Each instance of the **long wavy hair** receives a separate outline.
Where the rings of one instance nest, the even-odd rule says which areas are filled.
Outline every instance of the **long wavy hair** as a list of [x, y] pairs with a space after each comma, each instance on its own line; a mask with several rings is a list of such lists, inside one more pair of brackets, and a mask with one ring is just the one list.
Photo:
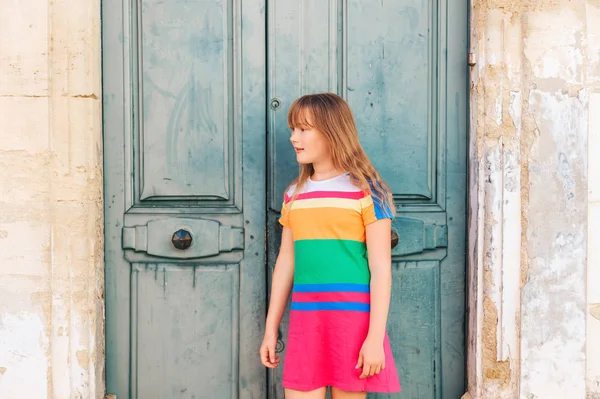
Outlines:
[[[337, 170], [349, 172], [351, 180], [355, 185], [369, 195], [373, 195], [384, 207], [389, 207], [390, 211], [395, 215], [395, 208], [391, 191], [372, 164], [361, 145], [352, 111], [346, 101], [341, 97], [333, 93], [320, 93], [316, 94], [305, 95], [297, 99], [291, 106], [288, 113], [288, 124], [290, 128], [314, 128], [323, 134], [331, 152], [333, 165]], [[314, 169], [312, 164], [302, 164], [299, 175], [289, 186], [296, 185], [291, 201], [293, 202], [310, 176], [314, 173]]]

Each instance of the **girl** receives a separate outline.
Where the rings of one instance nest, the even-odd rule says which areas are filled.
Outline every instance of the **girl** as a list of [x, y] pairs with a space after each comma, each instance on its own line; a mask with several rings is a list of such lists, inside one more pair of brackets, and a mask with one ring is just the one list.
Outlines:
[[291, 290], [292, 300], [283, 381], [286, 399], [324, 399], [327, 387], [331, 387], [333, 399], [365, 399], [367, 392], [399, 392], [400, 386], [386, 330], [391, 288], [391, 220], [394, 216], [393, 200], [388, 188], [372, 165], [360, 144], [353, 116], [347, 103], [335, 94], [325, 93], [304, 96], [295, 101], [289, 110], [288, 123], [291, 129], [291, 141], [301, 168], [299, 176], [289, 187], [284, 197], [280, 222], [283, 226], [281, 245], [272, 280], [271, 297], [264, 338], [260, 350], [261, 362], [268, 368], [278, 367], [279, 359], [275, 352], [278, 328]]

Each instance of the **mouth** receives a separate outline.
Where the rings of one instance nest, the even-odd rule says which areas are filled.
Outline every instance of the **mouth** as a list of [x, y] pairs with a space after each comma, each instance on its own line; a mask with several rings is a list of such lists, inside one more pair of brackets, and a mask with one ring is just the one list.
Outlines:
[[296, 153], [300, 153], [300, 152], [304, 151], [304, 148], [294, 147], [294, 149]]

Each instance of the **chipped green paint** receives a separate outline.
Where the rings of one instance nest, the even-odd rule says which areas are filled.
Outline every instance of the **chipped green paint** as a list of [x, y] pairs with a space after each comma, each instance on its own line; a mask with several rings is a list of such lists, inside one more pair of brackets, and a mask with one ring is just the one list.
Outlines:
[[[257, 360], [257, 352], [262, 335], [266, 301], [264, 243], [266, 151], [265, 90], [265, 4], [255, 0], [231, 1], [175, 2], [103, 0], [103, 55], [106, 234], [106, 298], [107, 392], [120, 398], [266, 398], [266, 373]], [[187, 249], [178, 249], [171, 244], [172, 234], [180, 229], [190, 232], [193, 244]]]
[[[172, 3], [154, 0], [124, 3], [118, 0], [103, 0], [103, 46], [106, 236], [107, 392], [122, 398], [170, 397], [283, 398], [279, 370], [266, 373], [257, 356], [264, 325], [267, 289], [265, 272], [270, 276], [279, 244], [277, 219], [283, 191], [296, 172], [295, 158], [289, 147], [286, 113], [292, 101], [305, 92], [334, 91], [345, 97], [354, 110], [363, 145], [394, 193], [399, 215], [393, 226], [401, 238], [393, 253], [394, 286], [388, 327], [404, 391], [395, 396], [370, 395], [374, 398], [456, 398], [464, 394], [466, 169], [466, 73], [467, 0], [441, 1], [322, 0], [239, 0]], [[171, 245], [171, 235], [181, 228], [193, 236], [191, 248], [181, 251]], [[288, 321], [284, 320], [282, 328], [284, 340]]]
[[[286, 112], [291, 102], [300, 94], [327, 91], [336, 92], [346, 98], [354, 111], [362, 143], [373, 162], [393, 190], [399, 214], [393, 226], [401, 238], [394, 251], [393, 277], [394, 281], [389, 321], [389, 331], [404, 391], [397, 395], [371, 395], [370, 398], [458, 398], [465, 392], [465, 324], [466, 214], [466, 98], [467, 4], [464, 0], [452, 3], [452, 8], [447, 8], [447, 2], [403, 0], [385, 2], [377, 0], [317, 1], [269, 0], [268, 5], [269, 14], [268, 61], [268, 98], [278, 100], [281, 107], [269, 110], [268, 245], [269, 273], [273, 268], [279, 244], [277, 221], [283, 191], [297, 171], [294, 154], [290, 151]], [[269, 397], [283, 399], [280, 369], [269, 373]], [[288, 321], [286, 317], [282, 327], [285, 336]]]

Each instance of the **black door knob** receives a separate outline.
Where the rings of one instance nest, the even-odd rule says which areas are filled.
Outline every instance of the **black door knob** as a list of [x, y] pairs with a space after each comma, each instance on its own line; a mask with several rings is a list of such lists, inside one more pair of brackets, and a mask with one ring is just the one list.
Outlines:
[[185, 250], [191, 246], [193, 240], [190, 232], [184, 229], [180, 229], [174, 233], [171, 240], [174, 247], [181, 250]]

